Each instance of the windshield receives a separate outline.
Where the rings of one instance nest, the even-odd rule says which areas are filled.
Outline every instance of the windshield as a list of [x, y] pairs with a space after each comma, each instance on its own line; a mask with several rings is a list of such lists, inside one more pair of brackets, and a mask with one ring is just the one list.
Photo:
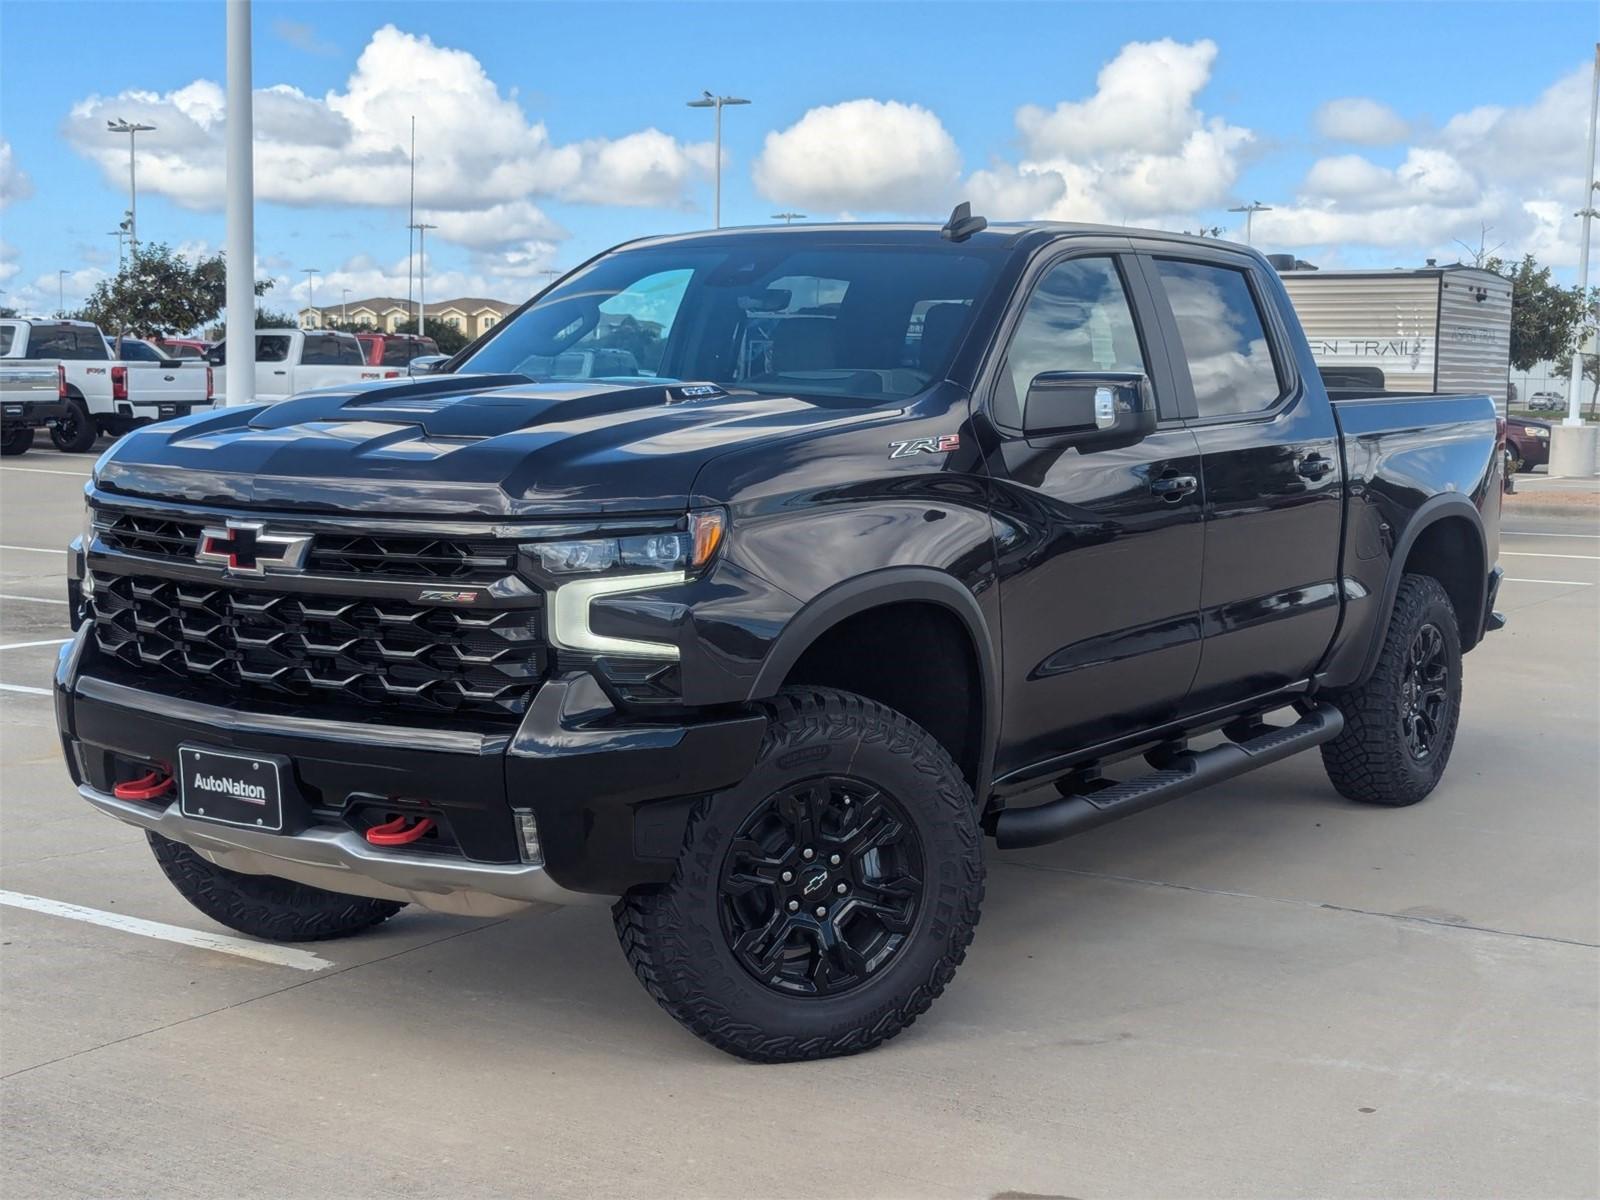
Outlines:
[[869, 400], [905, 398], [944, 376], [972, 310], [990, 281], [997, 259], [991, 252], [939, 242], [913, 249], [839, 240], [824, 242], [781, 235], [625, 250], [606, 256], [563, 283], [505, 326], [459, 370], [518, 373], [538, 381], [659, 379], [716, 383], [731, 389], [777, 394], [831, 395]]

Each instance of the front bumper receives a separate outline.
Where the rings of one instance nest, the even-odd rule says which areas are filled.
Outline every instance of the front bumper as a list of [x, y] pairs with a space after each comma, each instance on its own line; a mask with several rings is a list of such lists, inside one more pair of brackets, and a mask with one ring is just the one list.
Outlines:
[[[518, 728], [497, 732], [388, 724], [219, 706], [157, 691], [99, 653], [89, 620], [60, 654], [55, 683], [56, 716], [69, 771], [83, 798], [104, 813], [192, 847], [216, 864], [245, 873], [273, 875], [344, 893], [401, 900], [448, 912], [490, 916], [537, 902], [577, 903], [618, 895], [633, 885], [670, 879], [693, 801], [739, 780], [753, 762], [766, 726], [763, 716], [741, 711], [701, 721], [647, 724], [623, 719], [589, 675], [573, 671], [542, 686]], [[184, 817], [173, 797], [153, 802], [118, 800], [115, 784], [153, 766], [171, 768], [181, 744], [287, 758], [286, 832], [275, 834]], [[382, 806], [434, 816], [449, 835], [448, 844], [425, 850], [373, 847], [363, 838], [361, 812]], [[525, 863], [513, 808], [534, 812], [543, 861]]]

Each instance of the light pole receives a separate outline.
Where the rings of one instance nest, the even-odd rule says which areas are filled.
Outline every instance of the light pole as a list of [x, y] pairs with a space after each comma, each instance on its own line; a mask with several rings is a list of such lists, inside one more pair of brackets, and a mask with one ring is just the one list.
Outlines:
[[806, 214], [789, 211], [775, 213], [771, 215], [774, 220], [783, 219], [786, 225], [791, 224], [794, 219], [806, 219]]
[[136, 136], [138, 132], [152, 131], [156, 129], [155, 125], [132, 122], [119, 118], [113, 121], [107, 120], [107, 129], [114, 133], [127, 133], [130, 138], [129, 148], [130, 196], [129, 223], [131, 248], [133, 255], [137, 257], [138, 245], [136, 223], [136, 177], [135, 156]]
[[410, 226], [418, 232], [418, 262], [417, 275], [418, 297], [417, 336], [425, 336], [425, 274], [426, 270], [425, 247], [425, 236], [428, 229], [436, 229], [438, 225], [421, 222]]
[[302, 273], [308, 275], [308, 298], [307, 307], [313, 314], [312, 319], [318, 322], [317, 328], [321, 326], [320, 314], [315, 312], [314, 295], [314, 278], [321, 270], [314, 268], [305, 268]]
[[226, 254], [226, 288], [225, 403], [232, 406], [252, 404], [255, 391], [255, 312], [253, 202], [253, 116], [250, 0], [228, 0], [226, 11], [226, 124], [225, 138]]
[[1254, 214], [1263, 211], [1272, 211], [1271, 207], [1264, 204], [1259, 201], [1253, 201], [1246, 205], [1233, 207], [1227, 210], [1231, 212], [1244, 213], [1246, 217], [1246, 237], [1247, 245], [1252, 245], [1252, 223]]
[[123, 227], [118, 229], [108, 232], [108, 236], [112, 236], [118, 238], [118, 247], [119, 271], [124, 264], [126, 231]]
[[65, 276], [69, 273], [67, 269], [58, 269], [58, 305], [57, 316], [65, 316], [64, 293], [64, 282]]
[[751, 103], [748, 99], [717, 95], [705, 90], [701, 98], [687, 102], [689, 107], [700, 108], [713, 108], [715, 112], [715, 205], [714, 228], [721, 228], [720, 208], [721, 182], [722, 138], [721, 134], [722, 120], [721, 114], [723, 106], [744, 105]]
[[[1575, 215], [1582, 219], [1578, 268], [1578, 291], [1580, 296], [1587, 297], [1588, 271], [1591, 243], [1591, 222], [1598, 213], [1595, 206], [1595, 192], [1600, 189], [1600, 181], [1596, 181], [1596, 137], [1597, 115], [1600, 111], [1600, 43], [1596, 43], [1594, 71], [1591, 87], [1591, 109], [1589, 123], [1583, 207]], [[1580, 394], [1583, 381], [1581, 344], [1574, 349], [1569, 384], [1568, 413], [1562, 425], [1579, 427], [1583, 423], [1580, 416]]]

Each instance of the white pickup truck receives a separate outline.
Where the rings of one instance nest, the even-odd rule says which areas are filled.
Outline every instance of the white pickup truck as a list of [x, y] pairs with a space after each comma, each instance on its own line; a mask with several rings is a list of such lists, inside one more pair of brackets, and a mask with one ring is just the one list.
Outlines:
[[[256, 330], [255, 403], [273, 403], [307, 391], [355, 382], [402, 378], [408, 373], [404, 367], [367, 365], [363, 348], [356, 335], [340, 332], [275, 328]], [[218, 343], [206, 357], [215, 369], [217, 396], [225, 404], [225, 343]]]
[[0, 320], [0, 356], [10, 368], [25, 362], [57, 368], [65, 408], [49, 425], [52, 442], [63, 452], [84, 453], [92, 450], [100, 433], [119, 436], [139, 424], [180, 416], [212, 405], [212, 371], [192, 366], [180, 369], [176, 361], [122, 362], [114, 356], [112, 346], [94, 323], [71, 320], [40, 320], [22, 318]]

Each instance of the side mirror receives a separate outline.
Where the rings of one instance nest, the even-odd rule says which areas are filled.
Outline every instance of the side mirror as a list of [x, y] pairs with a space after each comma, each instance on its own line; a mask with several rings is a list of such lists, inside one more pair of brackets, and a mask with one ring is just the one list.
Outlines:
[[1110, 372], [1045, 372], [1034, 377], [1029, 386], [1024, 416], [1025, 436], [1065, 439], [1083, 451], [1114, 448], [1135, 444], [1156, 430], [1157, 414], [1153, 396], [1146, 376], [1140, 373]]

